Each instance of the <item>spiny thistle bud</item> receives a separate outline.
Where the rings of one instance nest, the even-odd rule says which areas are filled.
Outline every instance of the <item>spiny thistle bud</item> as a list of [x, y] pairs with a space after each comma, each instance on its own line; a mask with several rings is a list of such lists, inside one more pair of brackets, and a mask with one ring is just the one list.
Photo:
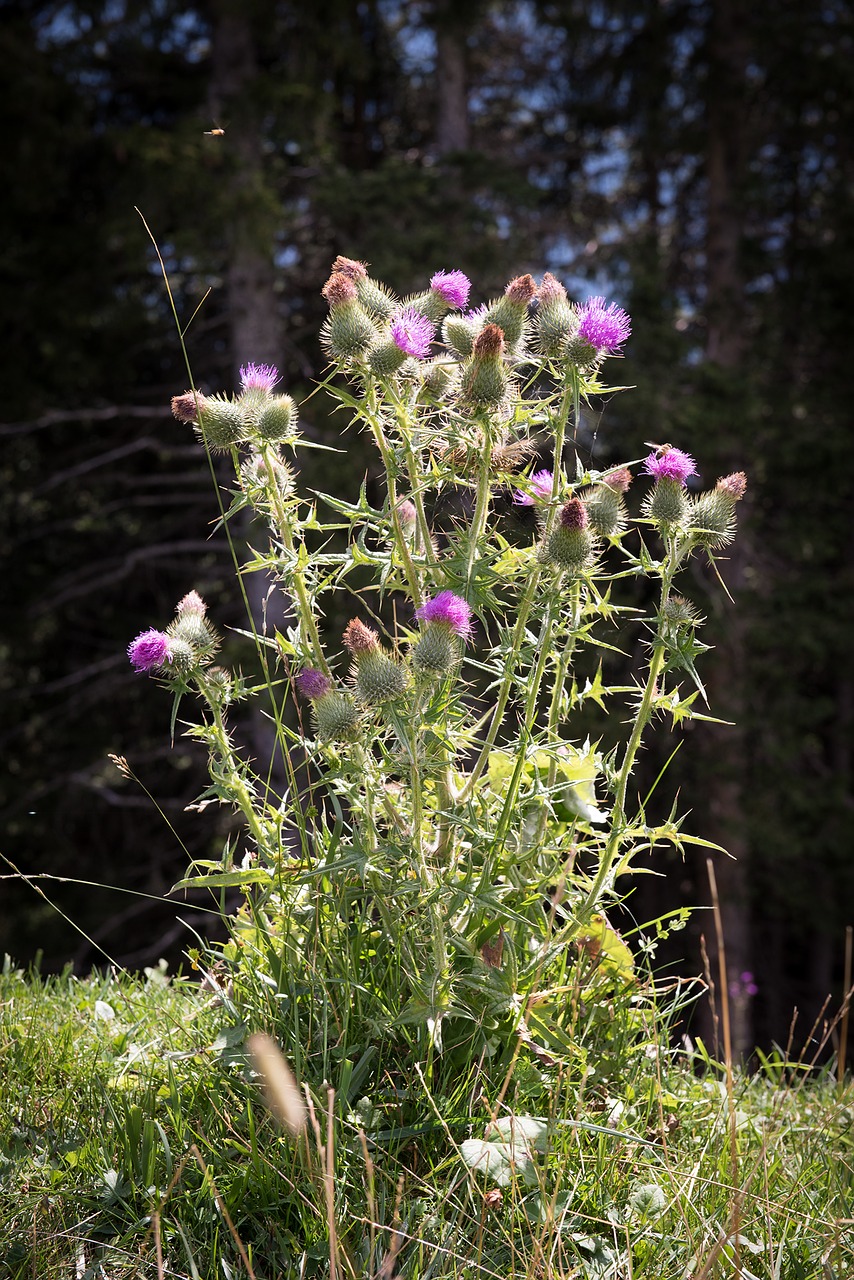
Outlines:
[[498, 326], [490, 323], [484, 327], [474, 340], [471, 356], [462, 371], [461, 398], [475, 405], [487, 406], [499, 404], [504, 399], [507, 387], [508, 375], [503, 361], [504, 343], [504, 334]]
[[440, 400], [449, 393], [457, 377], [457, 367], [446, 360], [439, 359], [427, 362], [421, 366], [421, 395], [429, 399]]
[[542, 553], [545, 560], [573, 574], [580, 574], [590, 565], [595, 544], [593, 536], [588, 527], [589, 519], [586, 505], [579, 497], [572, 497], [560, 510], [556, 524]]
[[631, 471], [626, 467], [620, 467], [608, 473], [602, 477], [601, 483], [608, 486], [613, 491], [624, 495], [628, 491], [633, 479]]
[[278, 395], [270, 397], [260, 414], [257, 423], [258, 437], [265, 442], [276, 443], [292, 438], [297, 419], [296, 407], [293, 398], [287, 395]]
[[512, 500], [518, 505], [527, 506], [533, 506], [539, 503], [548, 502], [551, 498], [554, 480], [553, 471], [546, 469], [538, 471], [527, 477], [528, 490], [516, 489]]
[[674, 594], [669, 597], [662, 607], [661, 614], [662, 619], [668, 629], [674, 631], [686, 626], [699, 626], [702, 620], [695, 606], [682, 596]]
[[292, 491], [294, 480], [293, 474], [287, 464], [277, 455], [270, 456], [269, 451], [266, 459], [257, 453], [253, 452], [241, 463], [240, 474], [243, 488], [255, 504], [263, 502], [271, 485], [275, 487], [281, 496], [286, 496]]
[[198, 592], [191, 590], [178, 603], [176, 607], [176, 613], [179, 617], [186, 613], [192, 613], [204, 616], [207, 611], [207, 606], [205, 602]]
[[542, 354], [548, 356], [557, 356], [565, 351], [567, 343], [577, 332], [579, 322], [577, 313], [570, 303], [564, 286], [550, 273], [546, 273], [537, 292], [538, 306], [535, 318], [535, 339], [537, 350]]
[[471, 355], [475, 339], [482, 330], [488, 308], [485, 305], [462, 314], [453, 314], [446, 317], [443, 323], [442, 330], [443, 339], [459, 356], [466, 358]]
[[417, 510], [414, 504], [408, 499], [402, 499], [396, 504], [396, 509], [399, 523], [405, 536], [409, 537], [414, 533], [417, 520]]
[[153, 628], [139, 634], [128, 646], [128, 656], [135, 672], [142, 673], [169, 667], [172, 661], [172, 648], [169, 636]]
[[189, 646], [192, 651], [195, 662], [201, 664], [209, 662], [219, 647], [219, 638], [215, 630], [206, 618], [204, 613], [194, 609], [185, 609], [178, 612], [176, 617], [167, 628], [167, 634], [171, 641], [179, 641]]
[[506, 288], [504, 296], [489, 306], [486, 316], [487, 324], [497, 325], [502, 331], [507, 345], [512, 351], [518, 346], [524, 334], [529, 302], [536, 296], [536, 285], [531, 275], [527, 274], [510, 281]]
[[198, 425], [199, 409], [203, 410], [207, 400], [200, 392], [191, 390], [172, 397], [171, 404], [172, 415], [179, 421], [191, 425]]
[[719, 479], [714, 490], [699, 495], [691, 506], [691, 530], [700, 544], [710, 549], [722, 548], [733, 540], [736, 528], [735, 507], [746, 491], [747, 481], [745, 473], [738, 472]]
[[625, 487], [610, 483], [610, 478], [606, 477], [583, 495], [587, 509], [591, 527], [596, 534], [603, 536], [614, 536], [626, 526], [626, 511], [622, 496], [632, 477], [627, 469], [623, 469], [628, 477]]
[[376, 632], [356, 619], [349, 622], [343, 636], [343, 642], [353, 656], [355, 664], [355, 680], [357, 691], [364, 702], [370, 705], [378, 705], [399, 697], [405, 692], [409, 684], [409, 677], [405, 668], [395, 661], [382, 649]]
[[355, 284], [356, 294], [360, 303], [374, 317], [379, 320], [388, 320], [396, 306], [395, 300], [383, 285], [369, 276], [367, 269], [367, 264], [338, 255], [333, 265], [333, 272], [345, 275]]
[[688, 478], [696, 473], [696, 464], [692, 457], [680, 449], [664, 444], [646, 459], [644, 465], [645, 472], [655, 478], [656, 483], [644, 506], [644, 515], [661, 526], [681, 525], [686, 521], [690, 505], [684, 490]]
[[425, 625], [411, 653], [413, 667], [426, 674], [442, 674], [450, 671], [460, 658], [460, 640], [466, 640], [471, 634], [471, 608], [466, 601], [449, 590], [445, 590], [433, 598], [429, 598], [416, 612], [416, 617]]
[[212, 702], [225, 706], [230, 702], [234, 691], [234, 685], [231, 673], [225, 668], [221, 666], [215, 666], [207, 669], [199, 679], [204, 690]]
[[358, 296], [358, 287], [351, 277], [336, 270], [325, 284], [321, 292], [330, 305], [330, 313], [321, 330], [321, 340], [333, 359], [349, 359], [363, 354], [376, 340], [376, 330], [370, 316]]
[[191, 643], [180, 637], [170, 636], [170, 644], [171, 660], [169, 669], [172, 673], [184, 675], [194, 670], [199, 664], [196, 651]]
[[294, 678], [299, 693], [313, 703], [313, 714], [317, 736], [324, 740], [353, 740], [358, 733], [358, 711], [351, 697], [335, 689], [329, 679], [320, 671], [314, 668], [305, 668]]
[[226, 452], [247, 439], [250, 431], [241, 404], [221, 396], [205, 398], [199, 425], [199, 432], [210, 449], [217, 452]]

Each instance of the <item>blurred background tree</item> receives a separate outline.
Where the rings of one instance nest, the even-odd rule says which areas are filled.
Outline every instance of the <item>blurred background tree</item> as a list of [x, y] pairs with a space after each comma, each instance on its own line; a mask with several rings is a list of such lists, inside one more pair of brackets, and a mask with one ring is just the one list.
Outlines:
[[[88, 966], [109, 956], [135, 966], [178, 955], [206, 925], [205, 903], [158, 903], [191, 855], [218, 854], [226, 815], [184, 812], [204, 783], [204, 761], [181, 739], [169, 745], [162, 693], [129, 671], [124, 646], [140, 629], [165, 622], [184, 591], [200, 589], [227, 635], [228, 657], [249, 660], [235, 628], [247, 625], [224, 539], [209, 536], [216, 511], [208, 463], [167, 406], [188, 381], [145, 218], [164, 256], [198, 386], [230, 389], [244, 360], [277, 363], [289, 392], [302, 399], [324, 364], [316, 336], [325, 309], [319, 292], [336, 252], [365, 260], [400, 292], [419, 289], [437, 268], [465, 269], [484, 301], [520, 271], [555, 271], [578, 298], [603, 291], [632, 311], [635, 328], [620, 375], [638, 388], [589, 417], [584, 438], [598, 463], [646, 453], [643, 441], [669, 439], [701, 459], [704, 484], [737, 467], [751, 477], [739, 540], [722, 572], [736, 603], [729, 603], [711, 573], [690, 585], [709, 622], [708, 690], [714, 711], [736, 727], [698, 727], [661, 788], [662, 807], [680, 787], [692, 809], [688, 825], [739, 856], [717, 861], [733, 981], [752, 973], [759, 994], [738, 999], [740, 1041], [786, 1041], [794, 1005], [804, 1034], [828, 995], [840, 998], [842, 940], [854, 903], [851, 631], [854, 578], [848, 317], [854, 290], [854, 14], [848, 2], [744, 0], [507, 0], [325, 0], [324, 5], [223, 0], [202, 3], [5, 0], [0, 40], [6, 83], [0, 110], [3, 420], [2, 485], [2, 851], [20, 871], [70, 878], [38, 883], [86, 938], [25, 884], [2, 881], [0, 937], [17, 960]], [[705, 864], [667, 863], [664, 877], [639, 884], [629, 906], [641, 921], [707, 894]], [[362, 441], [345, 436], [342, 453], [301, 460], [304, 483], [349, 492], [373, 463]], [[713, 950], [708, 918], [701, 913], [661, 958], [697, 971], [700, 932]], [[303, 411], [312, 438], [343, 446], [318, 394]], [[125, 754], [162, 811], [109, 764], [109, 751]], [[676, 741], [648, 753], [643, 770], [652, 782]], [[248, 578], [256, 617], [269, 585]]]

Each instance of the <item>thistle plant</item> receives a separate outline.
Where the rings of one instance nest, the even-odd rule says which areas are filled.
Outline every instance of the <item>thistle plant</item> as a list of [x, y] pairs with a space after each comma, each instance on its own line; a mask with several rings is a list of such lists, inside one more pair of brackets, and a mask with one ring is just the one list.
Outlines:
[[[293, 625], [255, 640], [263, 653], [286, 781], [277, 788], [264, 761], [250, 766], [228, 723], [230, 704], [251, 692], [241, 678], [213, 664], [219, 642], [200, 596], [191, 591], [163, 631], [146, 630], [129, 646], [130, 661], [180, 698], [195, 697], [200, 718], [186, 731], [209, 746], [212, 796], [241, 816], [245, 834], [226, 844], [221, 863], [195, 863], [183, 885], [239, 886], [245, 893], [224, 951], [236, 992], [275, 1027], [302, 1074], [338, 1083], [358, 1064], [364, 1075], [411, 1081], [413, 1065], [429, 1080], [489, 1061], [500, 1078], [520, 1053], [555, 1060], [574, 1053], [567, 999], [582, 956], [594, 950], [611, 982], [632, 983], [631, 960], [607, 920], [622, 877], [667, 841], [680, 850], [691, 840], [674, 812], [656, 823], [633, 793], [632, 781], [643, 742], [657, 719], [708, 718], [696, 663], [703, 651], [698, 612], [675, 585], [693, 555], [711, 556], [731, 540], [746, 479], [738, 472], [697, 497], [686, 488], [697, 463], [670, 444], [602, 472], [588, 465], [574, 446], [583, 405], [609, 388], [602, 371], [631, 335], [628, 315], [600, 297], [576, 307], [554, 276], [515, 278], [500, 297], [468, 311], [471, 284], [461, 271], [437, 271], [422, 294], [401, 301], [361, 263], [338, 257], [322, 291], [330, 308], [322, 336], [331, 367], [322, 385], [373, 443], [382, 473], [381, 497], [301, 493], [294, 465], [304, 447], [296, 407], [270, 366], [245, 366], [236, 398], [185, 391], [172, 401], [176, 419], [193, 426], [204, 448], [229, 454], [235, 466], [231, 514], [250, 508], [268, 529], [268, 545], [244, 568], [272, 574], [293, 603]], [[637, 682], [608, 686], [595, 659], [614, 645], [614, 627], [629, 619], [645, 649]], [[535, 515], [529, 546], [508, 538], [498, 493]], [[580, 729], [595, 704], [606, 709], [610, 738], [629, 721], [616, 746], [588, 739]], [[351, 616], [342, 636], [325, 626], [334, 594], [347, 594]], [[436, 512], [451, 497], [466, 514], [438, 536]], [[645, 614], [638, 608], [637, 578], [652, 584], [656, 604]], [[632, 484], [645, 490], [632, 519], [627, 496]]]

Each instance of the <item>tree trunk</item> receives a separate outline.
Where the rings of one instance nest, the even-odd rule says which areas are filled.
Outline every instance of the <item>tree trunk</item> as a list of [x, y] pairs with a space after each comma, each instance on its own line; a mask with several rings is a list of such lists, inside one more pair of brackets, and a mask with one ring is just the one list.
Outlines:
[[436, 43], [436, 86], [437, 100], [435, 150], [438, 157], [469, 149], [470, 143], [468, 100], [467, 39], [470, 23], [469, 15], [465, 11], [461, 12], [452, 0], [436, 6], [435, 21]]
[[[713, 715], [732, 723], [725, 726], [702, 726], [700, 776], [708, 788], [703, 835], [727, 851], [713, 856], [721, 907], [728, 992], [718, 992], [718, 1011], [723, 999], [729, 998], [733, 1053], [738, 1058], [750, 1053], [754, 1044], [751, 988], [753, 971], [748, 876], [750, 846], [744, 787], [748, 772], [746, 642], [743, 611], [724, 600], [719, 609], [707, 671], [707, 689]], [[706, 287], [707, 361], [718, 366], [722, 391], [721, 422], [737, 419], [740, 373], [744, 355], [741, 202], [746, 129], [744, 12], [742, 0], [713, 0], [708, 36], [707, 125], [706, 177], [707, 181]], [[743, 569], [749, 558], [749, 528], [743, 520], [724, 569], [728, 589], [737, 603], [743, 582]], [[743, 463], [744, 437], [729, 440], [725, 434], [720, 437], [718, 460], [722, 470]], [[719, 982], [719, 959], [714, 927], [710, 918], [703, 927], [714, 981]]]

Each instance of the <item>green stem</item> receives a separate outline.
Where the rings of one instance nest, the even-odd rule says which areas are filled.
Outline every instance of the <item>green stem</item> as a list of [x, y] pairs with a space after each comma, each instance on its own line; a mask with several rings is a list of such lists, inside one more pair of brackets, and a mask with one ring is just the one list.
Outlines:
[[376, 388], [372, 383], [365, 400], [366, 408], [364, 416], [370, 427], [384, 466], [395, 542], [402, 559], [412, 602], [417, 607], [421, 603], [422, 591], [420, 582], [400, 520], [396, 482], [397, 465], [393, 452], [385, 435], [376, 402]]
[[468, 535], [468, 549], [466, 569], [466, 584], [467, 594], [470, 587], [473, 572], [486, 526], [492, 497], [491, 474], [492, 443], [488, 419], [483, 419], [485, 445], [478, 474], [476, 493], [475, 509]]
[[266, 843], [266, 833], [255, 810], [251, 793], [241, 773], [240, 764], [236, 759], [224, 722], [221, 708], [215, 702], [208, 700], [214, 723], [216, 745], [228, 773], [228, 785], [234, 801], [243, 814], [259, 849], [265, 848]]
[[300, 626], [317, 665], [325, 674], [330, 675], [330, 669], [326, 661], [303, 574], [297, 563], [297, 552], [282, 496], [276, 483], [273, 453], [269, 445], [260, 448], [268, 479], [267, 491], [272, 501], [275, 513], [277, 533], [284, 548], [294, 562], [290, 585], [298, 601]]

